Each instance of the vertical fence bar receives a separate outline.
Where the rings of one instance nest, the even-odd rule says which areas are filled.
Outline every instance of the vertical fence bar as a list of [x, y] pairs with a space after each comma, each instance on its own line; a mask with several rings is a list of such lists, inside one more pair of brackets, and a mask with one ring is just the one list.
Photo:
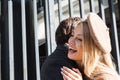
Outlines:
[[69, 4], [69, 11], [70, 17], [73, 17], [73, 5], [72, 0], [68, 0]]
[[9, 33], [8, 31], [9, 35], [9, 76], [10, 80], [14, 80], [14, 52], [13, 39], [13, 10], [12, 1], [10, 0], [8, 2], [8, 27], [9, 31], [8, 29]]
[[[0, 80], [1, 80], [1, 33], [0, 33]], [[1, 24], [0, 24], [1, 25]], [[0, 28], [1, 29], [1, 28]], [[0, 31], [1, 32], [1, 31]]]
[[115, 12], [114, 7], [113, 0], [109, 0], [108, 2], [109, 2], [110, 13], [111, 17], [111, 27], [112, 25], [111, 29], [112, 27], [111, 31], [112, 29], [112, 33], [114, 37], [114, 39], [115, 47], [114, 47], [116, 51], [115, 54], [116, 52], [117, 61], [118, 73], [120, 73], [120, 58], [119, 45], [118, 39], [117, 28], [116, 23]]
[[79, 5], [80, 13], [80, 17], [83, 18], [85, 17], [84, 6], [84, 0], [79, 0]]
[[93, 0], [89, 0], [90, 8], [90, 12], [95, 12], [94, 5], [94, 4]]
[[51, 37], [51, 46], [52, 52], [53, 52], [56, 46], [55, 39], [55, 17], [54, 4], [54, 0], [48, 0], [49, 2], [49, 19], [50, 23], [49, 21], [50, 27], [50, 33], [49, 33]]
[[25, 0], [21, 0], [21, 12], [22, 16], [21, 14], [22, 18], [22, 42], [23, 56], [23, 75], [24, 79], [22, 80], [28, 80], [28, 74], [27, 71], [28, 73], [27, 68], [27, 52], [26, 48], [27, 50], [26, 39], [26, 21], [25, 17], [26, 19], [25, 14]]
[[1, 80], [1, 33], [0, 35], [0, 80]]
[[118, 0], [118, 9], [119, 15], [118, 13], [119, 16], [119, 20], [120, 18], [120, 0]]
[[62, 9], [61, 4], [61, 0], [58, 0], [58, 13], [59, 17], [58, 15], [59, 19], [59, 23], [62, 19]]
[[0, 1], [0, 17], [1, 15], [1, 0]]
[[36, 64], [36, 74], [37, 80], [40, 80], [40, 67], [39, 56], [38, 43], [37, 30], [38, 26], [37, 25], [37, 7], [36, 3], [37, 5], [36, 0], [33, 0], [33, 6], [34, 12], [33, 10], [34, 18], [34, 29], [35, 41], [34, 40], [35, 44], [35, 50]]
[[48, 10], [48, 0], [44, 0], [44, 8], [45, 16], [44, 14], [45, 18], [45, 33], [46, 31], [45, 35], [46, 33], [47, 46], [47, 54], [50, 55], [52, 51], [51, 50], [51, 46], [50, 39], [51, 41], [50, 36], [50, 28], [49, 23], [49, 19], [48, 15], [49, 17]]
[[99, 6], [99, 14], [101, 18], [102, 18], [104, 22], [106, 22], [105, 19], [105, 15], [104, 11], [103, 0], [98, 0]]
[[1, 80], [11, 80], [8, 78], [10, 78], [10, 74], [8, 73], [10, 73], [10, 69], [8, 68], [10, 68], [9, 59], [9, 45], [10, 47], [9, 42], [9, 25], [7, 24], [9, 24], [8, 20], [9, 22], [8, 15], [9, 15], [8, 12], [8, 1], [10, 0], [1, 0], [1, 14], [2, 12], [1, 17], [2, 25], [0, 25], [1, 29], [1, 74], [2, 72], [1, 76]]

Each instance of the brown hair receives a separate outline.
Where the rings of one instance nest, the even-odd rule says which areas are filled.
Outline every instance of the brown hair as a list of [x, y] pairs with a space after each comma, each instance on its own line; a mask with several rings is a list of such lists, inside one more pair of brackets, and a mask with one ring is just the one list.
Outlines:
[[69, 37], [70, 39], [71, 33], [76, 25], [77, 23], [81, 21], [81, 18], [79, 17], [70, 17], [66, 19], [60, 22], [60, 23], [56, 30], [55, 37], [56, 42], [57, 46], [59, 44], [66, 44], [64, 43], [68, 42]]

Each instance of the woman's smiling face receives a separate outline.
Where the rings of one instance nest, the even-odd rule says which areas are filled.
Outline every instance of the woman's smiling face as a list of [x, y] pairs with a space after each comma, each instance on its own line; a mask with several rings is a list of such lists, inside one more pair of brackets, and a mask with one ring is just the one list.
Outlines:
[[81, 23], [80, 25], [75, 28], [73, 32], [71, 37], [70, 37], [68, 42], [69, 46], [68, 54], [68, 58], [76, 61], [81, 61], [82, 59], [82, 54], [83, 50], [82, 47], [83, 33], [83, 27]]

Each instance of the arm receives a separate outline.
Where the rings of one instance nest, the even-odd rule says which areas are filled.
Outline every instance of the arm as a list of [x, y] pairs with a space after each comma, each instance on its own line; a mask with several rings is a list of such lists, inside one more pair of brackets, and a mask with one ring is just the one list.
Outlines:
[[81, 73], [78, 69], [74, 68], [70, 69], [64, 66], [63, 67], [62, 69], [61, 67], [61, 73], [63, 77], [64, 80], [84, 80], [82, 78], [82, 74]]

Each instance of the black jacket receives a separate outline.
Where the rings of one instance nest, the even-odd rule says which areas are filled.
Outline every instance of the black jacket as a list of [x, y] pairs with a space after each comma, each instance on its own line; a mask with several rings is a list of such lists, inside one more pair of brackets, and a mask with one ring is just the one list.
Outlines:
[[75, 61], [74, 63], [72, 60], [68, 59], [67, 55], [67, 51], [69, 51], [66, 49], [68, 48], [63, 45], [58, 45], [54, 52], [49, 56], [47, 58], [43, 64], [41, 70], [41, 80], [63, 80], [63, 78], [61, 74], [61, 69], [64, 65], [65, 66], [69, 68], [76, 67]]

